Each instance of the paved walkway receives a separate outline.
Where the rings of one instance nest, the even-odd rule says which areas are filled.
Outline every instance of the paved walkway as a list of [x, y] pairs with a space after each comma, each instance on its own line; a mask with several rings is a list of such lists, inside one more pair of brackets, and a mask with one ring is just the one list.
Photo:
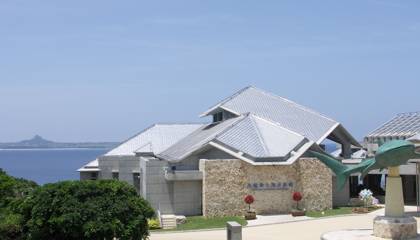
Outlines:
[[271, 224], [282, 223], [292, 222], [306, 220], [311, 219], [310, 217], [304, 216], [298, 217], [294, 217], [291, 215], [283, 214], [285, 215], [257, 215], [257, 219], [253, 220], [249, 220], [247, 226], [255, 226]]
[[[318, 240], [322, 234], [326, 232], [347, 229], [372, 229], [372, 220], [377, 215], [383, 214], [383, 210], [380, 210], [373, 213], [360, 215], [351, 215], [336, 217], [329, 217], [284, 223], [249, 227], [243, 227], [243, 240], [250, 240], [261, 239], [268, 240], [290, 239], [305, 240]], [[205, 231], [186, 232], [166, 233], [152, 233], [151, 240], [226, 240], [226, 230], [207, 230]], [[414, 214], [415, 211], [410, 207], [405, 210], [410, 214]], [[417, 218], [418, 223], [420, 222], [420, 218]]]

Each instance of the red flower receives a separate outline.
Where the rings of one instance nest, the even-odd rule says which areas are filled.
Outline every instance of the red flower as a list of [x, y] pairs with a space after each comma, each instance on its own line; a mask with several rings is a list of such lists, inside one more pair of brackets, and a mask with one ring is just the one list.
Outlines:
[[293, 196], [293, 200], [297, 202], [301, 201], [302, 199], [302, 194], [299, 192], [294, 192], [292, 198]]
[[253, 196], [251, 195], [246, 195], [244, 199], [245, 203], [248, 204], [248, 211], [251, 211], [251, 205], [254, 201], [255, 200]]
[[254, 201], [255, 200], [253, 196], [251, 195], [246, 195], [244, 199], [245, 203], [248, 204], [252, 204]]

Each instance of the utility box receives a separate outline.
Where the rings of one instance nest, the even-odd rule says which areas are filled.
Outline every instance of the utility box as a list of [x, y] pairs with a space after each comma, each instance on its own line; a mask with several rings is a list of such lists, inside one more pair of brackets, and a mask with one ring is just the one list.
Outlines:
[[239, 223], [232, 221], [231, 222], [227, 222], [227, 240], [242, 240], [242, 227]]

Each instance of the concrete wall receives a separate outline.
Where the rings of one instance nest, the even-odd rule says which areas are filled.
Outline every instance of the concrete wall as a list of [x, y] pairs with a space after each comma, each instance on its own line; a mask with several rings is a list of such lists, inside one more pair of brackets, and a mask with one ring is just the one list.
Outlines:
[[168, 166], [168, 162], [157, 159], [148, 159], [144, 161], [146, 168], [144, 176], [145, 186], [145, 194], [146, 198], [151, 204], [153, 208], [158, 209], [164, 214], [191, 215], [201, 215], [202, 206], [201, 193], [202, 186], [201, 181], [166, 181], [164, 168]]
[[[153, 208], [158, 209], [164, 214], [195, 215], [201, 215], [202, 207], [201, 195], [202, 189], [201, 181], [167, 181], [165, 178], [165, 168], [168, 167], [168, 162], [160, 160], [156, 158], [151, 158], [132, 156], [101, 156], [99, 159], [99, 167], [101, 170], [98, 176], [99, 179], [113, 179], [113, 172], [119, 172], [119, 180], [124, 181], [135, 186], [140, 195], [150, 202]], [[198, 169], [197, 156], [193, 156], [185, 163], [180, 163], [188, 169]], [[87, 179], [91, 179], [90, 173], [82, 173], [80, 175], [81, 180]]]
[[178, 163], [168, 164], [168, 162], [153, 158], [141, 158], [140, 165], [144, 177], [142, 179], [144, 189], [142, 193], [155, 209], [159, 209], [164, 214], [191, 215], [202, 215], [202, 181], [166, 181], [164, 174], [164, 167], [176, 166], [176, 170], [199, 170], [199, 160], [202, 158], [209, 158], [226, 159], [231, 158], [231, 156], [217, 149], [212, 148], [201, 153], [193, 155]]
[[[332, 207], [332, 175], [330, 170], [323, 164], [316, 159], [308, 158], [301, 158], [295, 164], [284, 166], [253, 166], [241, 160], [236, 159], [224, 160], [201, 160], [200, 164], [200, 168], [203, 172], [203, 214], [206, 216], [215, 216], [242, 215], [247, 207], [243, 200], [244, 196], [251, 193], [256, 199], [252, 207], [259, 214], [270, 213], [268, 214], [289, 212], [295, 205], [292, 196], [293, 191], [300, 191], [303, 195], [303, 199], [299, 207], [309, 210], [318, 210], [327, 209]], [[261, 184], [288, 183], [293, 182], [291, 187], [280, 189], [255, 189], [248, 187], [254, 183]]]
[[[112, 179], [112, 172], [119, 172], [119, 180], [124, 181], [134, 186], [135, 181], [134, 174], [140, 172], [140, 161], [139, 157], [133, 156], [101, 156], [99, 159], [99, 169], [101, 169], [99, 176], [100, 179]], [[137, 190], [140, 191], [139, 187], [137, 185]]]
[[202, 215], [202, 181], [175, 181], [174, 184], [174, 210], [175, 214], [180, 215], [192, 216], [195, 215]]
[[164, 173], [164, 168], [167, 167], [167, 162], [156, 159], [149, 159], [146, 163], [145, 181], [146, 191], [146, 198], [155, 209], [167, 214], [174, 213], [173, 204], [173, 195], [174, 189], [173, 182], [169, 182], [165, 180]]

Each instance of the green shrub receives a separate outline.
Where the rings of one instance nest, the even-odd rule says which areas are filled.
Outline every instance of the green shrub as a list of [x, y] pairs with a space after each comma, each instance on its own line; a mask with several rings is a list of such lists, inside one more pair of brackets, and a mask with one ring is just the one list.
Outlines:
[[10, 176], [0, 168], [0, 209], [8, 208], [11, 203], [17, 200], [22, 199], [34, 190], [38, 186], [35, 182], [27, 180], [21, 178], [17, 178]]
[[9, 175], [0, 168], [0, 240], [15, 240], [24, 239], [23, 230], [23, 216], [18, 213], [19, 206], [24, 200], [37, 186], [35, 182], [19, 178], [15, 178]]
[[4, 213], [0, 213], [0, 239], [5, 240], [16, 240], [23, 239], [22, 217], [21, 215], [17, 214], [8, 213], [2, 212]]
[[99, 180], [97, 181], [68, 181], [45, 185], [36, 189], [20, 206], [20, 210], [23, 215], [25, 224], [24, 231], [29, 239], [65, 239], [69, 240], [76, 239], [112, 239], [115, 237], [122, 240], [127, 239], [134, 240], [146, 238], [148, 235], [148, 228], [147, 219], [154, 217], [154, 212], [147, 201], [138, 196], [133, 186], [121, 181], [109, 180]]
[[153, 230], [156, 229], [160, 229], [161, 227], [158, 219], [154, 218], [149, 220], [148, 219], [148, 223], [149, 229]]

